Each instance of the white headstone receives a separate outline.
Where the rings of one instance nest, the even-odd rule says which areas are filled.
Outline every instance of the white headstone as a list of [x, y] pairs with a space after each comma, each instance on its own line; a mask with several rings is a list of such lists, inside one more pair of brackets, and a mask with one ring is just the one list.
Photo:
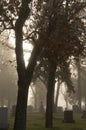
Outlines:
[[0, 129], [8, 129], [8, 111], [7, 107], [0, 107]]

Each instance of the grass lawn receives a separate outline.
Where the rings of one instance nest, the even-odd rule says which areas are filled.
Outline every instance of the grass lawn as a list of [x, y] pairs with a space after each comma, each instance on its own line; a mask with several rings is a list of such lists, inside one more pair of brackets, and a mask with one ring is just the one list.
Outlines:
[[[80, 114], [76, 115], [74, 113], [74, 117], [75, 123], [62, 123], [63, 117], [63, 115], [60, 115], [54, 114], [53, 126], [52, 130], [82, 130], [86, 130], [86, 119], [82, 119]], [[45, 115], [43, 114], [35, 113], [33, 114], [29, 113], [27, 117], [27, 130], [50, 130], [52, 129], [46, 129], [45, 126]], [[10, 118], [9, 120], [9, 124], [10, 124], [9, 130], [12, 130], [13, 124], [13, 122], [14, 118]]]

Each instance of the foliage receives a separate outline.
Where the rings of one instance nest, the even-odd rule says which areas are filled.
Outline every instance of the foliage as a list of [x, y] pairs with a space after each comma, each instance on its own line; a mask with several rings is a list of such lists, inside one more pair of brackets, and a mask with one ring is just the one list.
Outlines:
[[18, 17], [18, 15], [21, 3], [21, 0], [15, 0], [17, 1], [13, 0], [14, 1], [10, 0], [3, 0], [1, 1], [0, 2], [0, 21], [1, 27], [0, 32], [4, 31], [4, 29], [14, 29], [15, 27], [15, 21]]
[[[46, 42], [46, 44], [43, 49], [40, 56], [36, 69], [36, 76], [40, 75], [39, 76], [43, 82], [44, 77], [43, 79], [42, 77], [44, 76], [46, 80], [47, 74], [47, 73], [49, 70], [48, 66], [49, 62], [53, 62], [53, 63], [57, 64], [57, 68], [59, 67], [61, 72], [59, 73], [58, 69], [57, 70], [57, 75], [60, 75], [64, 81], [64, 78], [69, 87], [70, 86], [69, 88], [73, 88], [71, 84], [73, 84], [72, 83], [69, 77], [70, 77], [70, 71], [69, 66], [71, 63], [71, 59], [73, 59], [75, 60], [81, 55], [85, 56], [85, 43], [86, 39], [85, 22], [84, 24], [85, 16], [85, 12], [86, 2], [82, 1], [72, 1], [71, 3], [71, 0], [67, 1], [62, 0], [57, 2], [52, 0], [52, 1], [45, 2], [45, 10], [41, 17], [41, 20], [40, 19], [40, 17], [38, 17], [41, 22], [42, 24], [38, 26], [37, 30], [38, 30], [40, 36], [40, 31], [43, 32], [44, 32], [44, 42]], [[62, 70], [66, 72], [67, 73], [63, 74]], [[40, 72], [39, 70], [40, 67]], [[61, 73], [62, 71], [62, 75]], [[44, 81], [45, 83], [45, 80]]]

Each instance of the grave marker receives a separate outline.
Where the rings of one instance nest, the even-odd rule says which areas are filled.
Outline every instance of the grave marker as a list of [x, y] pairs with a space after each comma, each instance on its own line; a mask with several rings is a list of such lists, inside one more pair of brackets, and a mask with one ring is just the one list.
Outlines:
[[74, 123], [73, 116], [73, 111], [71, 110], [67, 110], [65, 111], [64, 112], [64, 118], [63, 122], [66, 123]]
[[0, 107], [0, 130], [8, 130], [8, 111], [7, 107]]

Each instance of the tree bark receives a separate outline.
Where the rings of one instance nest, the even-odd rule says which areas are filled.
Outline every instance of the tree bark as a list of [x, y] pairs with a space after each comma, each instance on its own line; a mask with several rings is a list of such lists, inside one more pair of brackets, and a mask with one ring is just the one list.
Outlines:
[[46, 128], [52, 128], [53, 126], [53, 112], [54, 98], [54, 91], [55, 79], [56, 65], [55, 67], [52, 63], [50, 66], [49, 73], [48, 81], [47, 92], [47, 98], [46, 111], [46, 120], [45, 124]]
[[79, 59], [77, 63], [78, 75], [78, 103], [80, 111], [81, 111], [81, 82], [80, 77], [81, 79], [80, 68], [80, 62]]
[[19, 74], [19, 78], [18, 85], [19, 85], [18, 92], [17, 103], [16, 112], [15, 119], [14, 130], [25, 130], [26, 128], [26, 114], [27, 104], [28, 92], [29, 86], [31, 82], [34, 70], [36, 63], [38, 55], [39, 56], [41, 49], [38, 48], [40, 47], [35, 47], [32, 52], [31, 57], [34, 57], [30, 59], [29, 65], [27, 69], [25, 71], [21, 69], [21, 73], [23, 74]]
[[16, 107], [15, 120], [14, 126], [14, 130], [25, 130], [26, 128], [26, 115], [27, 103], [28, 91], [27, 87], [25, 90], [24, 88], [20, 86], [18, 90], [17, 104]]

